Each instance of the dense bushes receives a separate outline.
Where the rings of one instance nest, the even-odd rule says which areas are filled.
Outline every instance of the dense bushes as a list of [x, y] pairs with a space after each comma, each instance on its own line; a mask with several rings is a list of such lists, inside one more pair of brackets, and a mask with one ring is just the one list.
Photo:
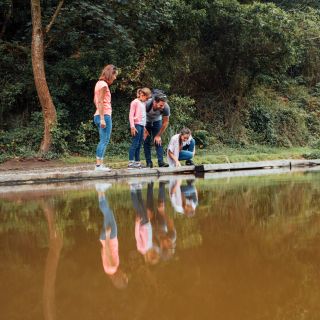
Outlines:
[[[138, 1], [85, 1], [72, 0], [65, 4], [51, 31], [46, 37], [46, 67], [48, 83], [58, 115], [58, 123], [53, 132], [53, 155], [69, 153], [93, 155], [98, 135], [92, 121], [93, 112], [92, 91], [101, 67], [110, 62], [118, 66], [121, 72], [113, 89], [113, 120], [112, 147], [108, 150], [114, 154], [125, 154], [129, 139], [128, 113], [130, 101], [134, 98], [136, 88], [140, 86], [163, 88], [170, 97], [171, 114], [170, 125], [164, 137], [165, 141], [184, 126], [191, 127], [199, 144], [205, 147], [218, 143], [242, 146], [250, 144], [260, 144], [278, 146], [316, 145], [320, 138], [320, 45], [320, 13], [317, 9], [316, 1], [308, 1], [301, 6], [299, 1], [252, 1], [220, 0], [186, 1], [167, 0], [165, 6], [162, 2]], [[29, 5], [16, 1], [12, 11], [10, 0], [0, 5], [3, 34], [0, 39], [0, 121], [0, 160], [10, 155], [31, 155], [36, 153], [39, 147], [43, 130], [40, 110], [34, 86], [30, 58], [31, 22]], [[44, 1], [43, 5], [43, 23], [48, 23], [57, 3]]]

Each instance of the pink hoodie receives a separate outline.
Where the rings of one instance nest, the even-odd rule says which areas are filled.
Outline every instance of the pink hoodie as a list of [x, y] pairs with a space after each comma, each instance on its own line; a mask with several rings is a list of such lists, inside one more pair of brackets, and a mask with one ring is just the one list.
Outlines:
[[140, 253], [144, 255], [152, 246], [152, 227], [150, 222], [147, 223], [141, 226], [140, 221], [142, 220], [138, 219], [137, 219], [135, 223], [135, 234], [137, 249]]
[[133, 128], [134, 128], [136, 123], [137, 124], [144, 126], [146, 125], [146, 103], [141, 101], [137, 98], [131, 102], [130, 109], [129, 117], [130, 127]]

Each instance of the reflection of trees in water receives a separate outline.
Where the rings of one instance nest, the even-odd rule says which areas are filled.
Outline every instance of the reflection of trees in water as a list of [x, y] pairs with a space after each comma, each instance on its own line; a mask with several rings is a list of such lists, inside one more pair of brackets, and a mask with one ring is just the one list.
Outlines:
[[159, 304], [167, 298], [170, 291], [167, 287], [167, 285], [159, 275], [159, 265], [153, 266], [146, 264], [141, 254], [134, 250], [129, 253], [127, 265], [128, 272], [131, 274], [130, 280], [130, 284], [127, 289], [128, 293], [127, 297], [128, 297], [130, 301], [124, 302], [126, 305], [126, 314], [130, 315], [130, 319], [144, 319], [148, 318], [151, 319], [159, 317], [163, 310], [159, 309]]
[[51, 202], [42, 200], [41, 205], [48, 224], [49, 236], [49, 249], [46, 261], [45, 268], [44, 284], [43, 293], [43, 302], [44, 318], [47, 320], [54, 320], [56, 311], [55, 310], [55, 286], [57, 270], [61, 252], [63, 245], [63, 239], [62, 232], [59, 228], [57, 224], [57, 213]]
[[[320, 203], [320, 191], [318, 183], [307, 183], [282, 182], [272, 185], [266, 183], [254, 184], [220, 185], [206, 190], [199, 195], [200, 211], [204, 203], [205, 209], [201, 225], [201, 232], [204, 236], [203, 242], [211, 245], [206, 252], [207, 256], [212, 256], [212, 263], [207, 262], [212, 268], [213, 281], [219, 292], [228, 291], [237, 293], [233, 299], [243, 302], [243, 307], [253, 308], [254, 305], [265, 306], [267, 302], [270, 308], [261, 310], [265, 318], [274, 316], [271, 306], [277, 307], [277, 312], [279, 319], [297, 319], [307, 315], [311, 310], [316, 312], [318, 304], [314, 296], [319, 298], [320, 292], [317, 284], [319, 280], [319, 266], [320, 256], [319, 251], [320, 217], [319, 213]], [[246, 299], [251, 301], [251, 306], [246, 303]], [[213, 199], [211, 207], [209, 199]], [[231, 304], [236, 303], [229, 298]]]
[[[291, 319], [302, 317], [301, 305], [312, 311], [316, 311], [320, 294], [318, 287], [320, 256], [318, 252], [320, 228], [320, 187], [316, 181], [302, 181], [298, 183], [285, 181], [271, 182], [266, 179], [252, 183], [248, 180], [243, 180], [239, 183], [223, 183], [211, 185], [201, 181], [197, 186], [199, 198], [199, 205], [195, 216], [191, 218], [174, 214], [168, 201], [168, 213], [173, 218], [177, 233], [177, 253], [174, 260], [155, 266], [147, 266], [139, 254], [134, 259], [127, 255], [128, 248], [134, 248], [134, 222], [129, 190], [116, 187], [107, 191], [110, 204], [114, 209], [120, 231], [119, 241], [124, 270], [129, 273], [130, 282], [125, 295], [117, 296], [121, 302], [113, 308], [121, 313], [123, 305], [127, 307], [133, 319], [143, 318], [146, 314], [152, 319], [151, 310], [161, 315], [161, 301], [175, 301], [170, 281], [180, 288], [184, 288], [186, 297], [194, 297], [196, 303], [203, 304], [201, 292], [215, 292], [209, 303], [220, 312], [224, 312], [222, 300], [228, 301], [230, 305], [240, 305], [254, 312], [254, 306], [270, 306], [261, 310], [261, 314], [270, 319], [275, 315], [273, 308], [277, 308], [278, 318]], [[43, 247], [45, 235], [49, 226], [49, 249], [46, 264], [44, 288], [43, 289], [45, 319], [54, 319], [54, 292], [57, 270], [63, 242], [65, 248], [74, 249], [76, 235], [80, 229], [98, 236], [101, 225], [101, 216], [97, 208], [96, 192], [82, 192], [78, 194], [69, 193], [49, 199], [21, 201], [17, 203], [0, 201], [0, 234], [10, 231], [27, 239], [33, 237], [32, 247], [36, 239], [39, 247]], [[96, 255], [97, 266], [93, 264], [95, 253], [88, 253], [91, 263], [86, 273], [82, 269], [75, 285], [73, 277], [67, 284], [68, 288], [74, 285], [77, 289], [77, 298], [82, 302], [78, 309], [83, 313], [89, 312], [83, 302], [89, 299], [81, 290], [84, 282], [91, 283], [94, 272], [103, 276], [98, 254]], [[89, 289], [102, 297], [92, 296], [91, 304], [107, 313], [111, 306], [104, 302], [107, 295], [109, 301], [113, 299], [109, 281], [103, 284], [96, 280]], [[68, 306], [59, 302], [60, 311], [68, 312]], [[198, 299], [195, 294], [196, 290], [201, 290]], [[99, 248], [98, 242], [91, 247]], [[86, 253], [86, 243], [82, 254]], [[189, 307], [181, 304], [181, 309]], [[173, 269], [180, 264], [180, 269]], [[16, 267], [18, 273], [23, 271]], [[76, 265], [80, 261], [74, 259]], [[189, 267], [181, 267], [182, 263]], [[191, 279], [197, 281], [187, 282]]]
[[[167, 215], [173, 218], [177, 229], [178, 244], [185, 248], [200, 245], [202, 240], [201, 225], [202, 221], [220, 216], [228, 221], [235, 228], [239, 228], [243, 232], [256, 228], [273, 233], [290, 234], [293, 229], [299, 229], [301, 233], [306, 232], [305, 236], [314, 237], [320, 229], [317, 220], [320, 204], [320, 186], [311, 179], [305, 179], [297, 183], [293, 178], [292, 182], [267, 180], [251, 179], [246, 178], [230, 183], [223, 181], [214, 184], [204, 181], [197, 181], [197, 187], [199, 195], [199, 204], [195, 217], [190, 219], [174, 214], [167, 198]], [[55, 210], [60, 211], [56, 223], [63, 229], [79, 227], [99, 233], [100, 228], [100, 220], [96, 213], [96, 200], [93, 192], [83, 192], [72, 192], [55, 196]], [[38, 217], [42, 214], [37, 200], [22, 199], [14, 202], [0, 200], [0, 209], [3, 214], [0, 217], [0, 233], [9, 231], [28, 232], [35, 235], [41, 245], [47, 228], [45, 222]], [[116, 214], [119, 227], [126, 230], [122, 234], [132, 233], [132, 206], [128, 190], [120, 185], [108, 190], [108, 198], [111, 206]], [[64, 240], [65, 246], [73, 245], [74, 241], [71, 233], [67, 233]], [[303, 224], [309, 227], [303, 229]]]

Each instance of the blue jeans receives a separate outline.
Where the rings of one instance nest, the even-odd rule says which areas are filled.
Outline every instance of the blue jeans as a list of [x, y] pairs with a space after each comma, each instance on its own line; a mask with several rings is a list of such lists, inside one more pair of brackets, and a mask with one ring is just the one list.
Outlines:
[[101, 240], [106, 240], [106, 232], [105, 234], [106, 229], [110, 227], [111, 231], [110, 235], [110, 239], [116, 238], [117, 236], [117, 227], [113, 212], [109, 206], [107, 199], [105, 197], [101, 197], [100, 199], [99, 197], [99, 207], [104, 217], [103, 226], [102, 231], [100, 237]]
[[181, 151], [179, 153], [179, 159], [177, 160], [191, 160], [193, 158], [193, 154], [195, 146], [195, 140], [193, 139], [191, 139], [190, 144], [187, 145], [183, 147]]
[[[144, 148], [145, 158], [147, 163], [151, 163], [151, 149], [153, 142], [154, 138], [159, 132], [162, 126], [162, 120], [160, 120], [152, 123], [148, 122], [147, 122], [146, 126], [146, 130], [147, 130], [149, 134], [147, 138], [145, 139], [144, 144]], [[163, 163], [163, 149], [162, 145], [159, 145], [155, 144], [156, 152], [158, 161], [158, 165], [159, 164]]]
[[104, 119], [106, 124], [106, 128], [101, 128], [100, 123], [100, 116], [95, 114], [94, 118], [94, 122], [97, 126], [99, 131], [99, 142], [97, 146], [96, 153], [96, 158], [100, 160], [103, 160], [107, 146], [108, 146], [110, 139], [112, 127], [112, 120], [111, 116], [107, 115], [104, 115]]
[[132, 137], [132, 142], [129, 151], [129, 161], [134, 161], [132, 160], [139, 161], [140, 161], [140, 151], [143, 140], [144, 128], [144, 126], [136, 124], [135, 127], [137, 131], [135, 135], [135, 136]]

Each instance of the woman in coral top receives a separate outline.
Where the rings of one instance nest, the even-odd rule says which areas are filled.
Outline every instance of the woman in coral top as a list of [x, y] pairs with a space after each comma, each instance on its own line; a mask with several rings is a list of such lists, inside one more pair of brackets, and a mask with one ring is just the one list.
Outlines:
[[106, 149], [110, 140], [111, 133], [112, 127], [112, 120], [111, 93], [109, 87], [114, 81], [117, 77], [118, 72], [116, 67], [110, 64], [105, 66], [102, 71], [94, 90], [94, 102], [96, 107], [96, 111], [94, 115], [94, 122], [97, 126], [99, 131], [99, 142], [97, 146], [96, 153], [96, 162], [95, 171], [110, 171], [110, 168], [104, 166], [103, 161]]

